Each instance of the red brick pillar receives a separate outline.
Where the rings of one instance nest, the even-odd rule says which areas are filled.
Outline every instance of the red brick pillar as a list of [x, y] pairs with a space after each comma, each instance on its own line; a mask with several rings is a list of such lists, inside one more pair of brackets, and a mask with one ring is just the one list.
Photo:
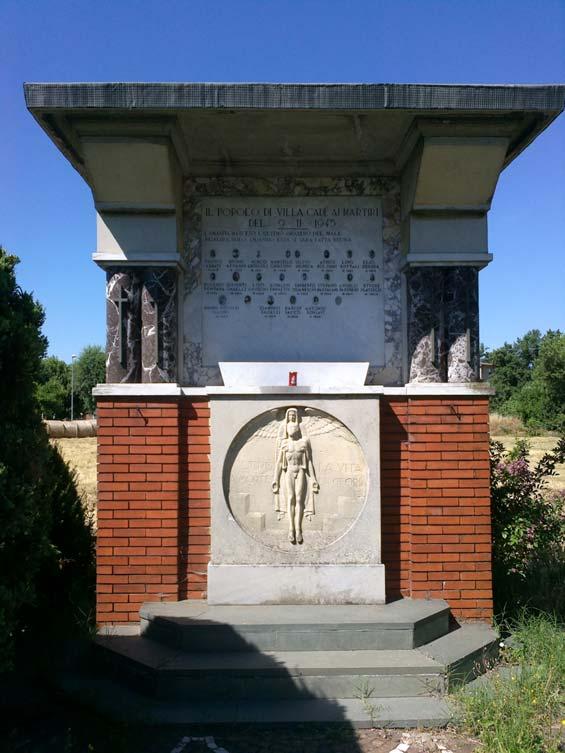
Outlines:
[[120, 624], [138, 621], [140, 604], [149, 600], [176, 600], [179, 595], [179, 402], [171, 399], [149, 400], [114, 397], [110, 400], [100, 399], [97, 406], [98, 428], [98, 521], [97, 544], [97, 620], [99, 624]]
[[210, 411], [207, 400], [185, 400], [181, 405], [181, 456], [183, 460], [181, 466], [182, 499], [180, 525], [180, 545], [181, 598], [196, 599], [207, 599], [207, 568], [210, 557]]
[[385, 565], [386, 590], [387, 600], [410, 595], [410, 510], [410, 447], [407, 427], [408, 413], [408, 402], [406, 398], [383, 399], [381, 401], [380, 427], [381, 435], [381, 524], [382, 560]]
[[414, 598], [442, 598], [448, 601], [454, 615], [466, 619], [488, 619], [492, 617], [492, 588], [488, 398], [421, 398], [415, 397], [408, 400], [407, 425], [410, 443], [410, 539], [411, 543], [410, 592]]

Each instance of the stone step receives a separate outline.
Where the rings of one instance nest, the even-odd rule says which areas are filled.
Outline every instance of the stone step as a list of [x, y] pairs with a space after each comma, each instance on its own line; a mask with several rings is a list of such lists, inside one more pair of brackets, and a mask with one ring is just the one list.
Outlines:
[[99, 658], [120, 677], [134, 687], [161, 698], [174, 698], [186, 700], [219, 700], [286, 699], [316, 697], [362, 699], [420, 696], [442, 693], [445, 689], [444, 666], [415, 649], [393, 650], [268, 652], [196, 653], [179, 652], [144, 638], [132, 636], [100, 636], [96, 641]]
[[103, 713], [122, 722], [152, 724], [202, 724], [213, 725], [247, 723], [254, 724], [335, 723], [359, 728], [381, 726], [395, 728], [438, 727], [447, 725], [453, 717], [453, 713], [447, 701], [436, 697], [410, 697], [378, 699], [343, 699], [309, 698], [296, 700], [226, 701], [176, 702], [149, 698], [106, 677], [73, 672], [60, 674], [58, 678], [60, 686], [77, 700], [94, 707]]
[[499, 643], [498, 634], [487, 625], [479, 623], [467, 623], [427, 644], [421, 648], [422, 653], [443, 665], [451, 687], [469, 682], [484, 672], [493, 665], [498, 655]]
[[209, 606], [206, 602], [194, 601], [145, 603], [140, 611], [142, 635], [175, 648], [191, 652], [302, 651], [322, 650], [327, 651], [389, 649], [412, 649], [445, 635], [449, 629], [449, 607], [444, 600], [420, 600], [403, 599], [386, 605], [313, 605]]

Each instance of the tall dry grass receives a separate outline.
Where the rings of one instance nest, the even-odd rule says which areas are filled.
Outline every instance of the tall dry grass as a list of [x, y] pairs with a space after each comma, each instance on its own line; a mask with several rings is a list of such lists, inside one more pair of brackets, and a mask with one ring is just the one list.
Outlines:
[[52, 440], [58, 447], [63, 457], [76, 472], [79, 491], [82, 495], [87, 513], [96, 521], [97, 487], [97, 437], [87, 437], [85, 438], [64, 438]]
[[495, 437], [506, 436], [519, 437], [526, 436], [528, 433], [526, 428], [522, 422], [518, 417], [504, 415], [496, 413], [491, 413], [489, 417], [490, 429], [491, 436]]

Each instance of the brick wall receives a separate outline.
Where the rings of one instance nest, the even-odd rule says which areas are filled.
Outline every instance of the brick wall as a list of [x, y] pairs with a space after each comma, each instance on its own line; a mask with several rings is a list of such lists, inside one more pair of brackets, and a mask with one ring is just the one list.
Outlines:
[[488, 399], [467, 398], [447, 399], [408, 398], [383, 400], [381, 408], [382, 431], [381, 438], [382, 468], [383, 560], [387, 569], [387, 594], [410, 596], [414, 598], [443, 598], [448, 601], [455, 616], [467, 619], [489, 619], [492, 614], [490, 491], [488, 435]]
[[179, 560], [181, 576], [180, 599], [206, 599], [207, 567], [210, 557], [210, 430], [209, 426], [210, 409], [207, 401], [190, 402], [186, 401], [181, 404], [181, 456], [183, 460], [181, 471], [181, 511], [180, 526], [181, 530]]
[[407, 425], [408, 402], [404, 400], [383, 400], [381, 402], [381, 526], [382, 558], [385, 565], [385, 586], [387, 598], [395, 598], [410, 594], [410, 471], [409, 462], [410, 458]]
[[97, 545], [97, 619], [99, 624], [119, 624], [138, 621], [141, 603], [151, 600], [173, 600], [206, 595], [201, 578], [194, 571], [204, 571], [203, 562], [208, 560], [209, 544], [209, 412], [207, 404], [164, 399], [147, 401], [126, 398], [98, 401], [98, 522]]
[[[99, 624], [137, 623], [139, 606], [147, 600], [206, 599], [206, 570], [210, 555], [210, 447], [209, 406], [205, 400], [143, 400], [116, 398], [98, 402], [99, 464], [98, 468], [97, 615]], [[456, 616], [471, 619], [488, 619], [492, 614], [490, 504], [488, 441], [488, 399], [471, 398], [413, 398], [383, 398], [381, 407], [382, 538], [388, 597], [445, 598]]]

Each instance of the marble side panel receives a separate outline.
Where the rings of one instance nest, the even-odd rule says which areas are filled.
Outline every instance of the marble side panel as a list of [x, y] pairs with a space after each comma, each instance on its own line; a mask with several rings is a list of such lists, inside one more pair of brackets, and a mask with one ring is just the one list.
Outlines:
[[106, 382], [111, 383], [133, 383], [141, 381], [141, 279], [140, 270], [130, 268], [124, 269], [112, 268], [107, 270], [106, 302], [107, 306]]
[[402, 384], [402, 319], [400, 253], [400, 197], [398, 180], [392, 178], [324, 179], [298, 179], [282, 178], [212, 178], [186, 179], [184, 189], [184, 219], [185, 233], [184, 254], [187, 270], [184, 278], [183, 305], [184, 339], [183, 346], [182, 383], [193, 386], [222, 385], [221, 375], [217, 364], [206, 364], [203, 341], [202, 308], [203, 304], [202, 255], [202, 203], [212, 197], [266, 197], [295, 199], [305, 197], [379, 197], [382, 205], [384, 325], [384, 357], [381, 363], [370, 365], [366, 384]]
[[447, 372], [447, 382], [466, 382], [479, 381], [479, 347], [478, 270], [472, 267], [454, 267], [446, 270], [447, 282], [446, 286], [445, 315], [448, 337]]
[[177, 272], [169, 268], [148, 267], [145, 271], [144, 276], [141, 307], [142, 327], [141, 337], [142, 341], [142, 383], [176, 382], [177, 362]]
[[445, 381], [442, 374], [441, 363], [443, 358], [442, 285], [443, 280], [442, 267], [413, 267], [406, 271], [407, 287], [407, 295], [408, 351], [410, 367], [409, 382], [440, 382]]
[[463, 383], [477, 381], [479, 376], [478, 271], [475, 267], [415, 267], [406, 270], [408, 313], [408, 349], [411, 383], [450, 382]]

